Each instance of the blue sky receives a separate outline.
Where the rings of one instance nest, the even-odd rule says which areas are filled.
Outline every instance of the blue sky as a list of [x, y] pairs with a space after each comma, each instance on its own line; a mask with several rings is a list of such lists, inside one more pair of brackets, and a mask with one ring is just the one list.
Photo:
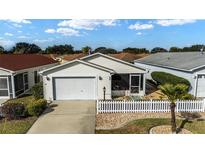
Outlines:
[[172, 46], [176, 46], [180, 47], [189, 46], [193, 44], [205, 44], [205, 20], [171, 19], [166, 19], [157, 20], [153, 19], [149, 20], [135, 19], [127, 20], [119, 20], [109, 19], [105, 20], [101, 19], [91, 20], [67, 19], [49, 20], [48, 19], [42, 20], [17, 19], [15, 20], [0, 20], [0, 45], [6, 48], [10, 48], [12, 46], [17, 42], [23, 41], [25, 42], [34, 43], [38, 45], [44, 49], [48, 46], [56, 44], [72, 44], [75, 49], [81, 49], [82, 47], [87, 45], [92, 47], [92, 49], [102, 46], [114, 48], [118, 50], [128, 47], [144, 47], [150, 49], [154, 47], [159, 47], [168, 48]]

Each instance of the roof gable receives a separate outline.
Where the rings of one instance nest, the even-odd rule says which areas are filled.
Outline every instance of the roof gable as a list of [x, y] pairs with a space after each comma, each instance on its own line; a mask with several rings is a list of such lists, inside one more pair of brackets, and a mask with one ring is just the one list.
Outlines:
[[81, 60], [88, 61], [91, 59], [94, 59], [98, 57], [103, 57], [110, 60], [123, 64], [131, 67], [139, 69], [143, 71], [147, 70], [146, 69], [141, 67], [139, 67], [131, 63], [121, 60], [111, 56], [100, 53], [94, 53], [96, 54], [89, 55], [82, 58], [81, 59]]
[[76, 60], [70, 61], [60, 65], [52, 67], [52, 68], [47, 69], [40, 72], [42, 74], [49, 74], [49, 72], [57, 70], [63, 68], [68, 67], [72, 67], [72, 66], [80, 63], [94, 68], [99, 69], [106, 72], [113, 73], [115, 72], [113, 70], [99, 65], [93, 64], [89, 62], [86, 62], [78, 59]]

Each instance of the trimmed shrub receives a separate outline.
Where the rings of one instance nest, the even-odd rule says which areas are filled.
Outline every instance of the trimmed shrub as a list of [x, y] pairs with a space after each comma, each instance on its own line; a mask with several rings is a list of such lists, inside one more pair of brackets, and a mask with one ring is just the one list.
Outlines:
[[182, 95], [182, 100], [195, 100], [195, 97], [192, 95], [188, 93], [186, 94], [183, 96]]
[[47, 105], [47, 101], [43, 99], [39, 99], [39, 100], [34, 101], [28, 104], [27, 107], [28, 114], [31, 116], [38, 116], [45, 110]]
[[20, 103], [8, 103], [4, 104], [1, 108], [1, 110], [3, 117], [5, 117], [7, 119], [12, 120], [10, 119], [15, 119], [25, 116], [25, 108], [24, 104]]
[[38, 83], [32, 87], [32, 90], [31, 88], [32, 94], [33, 96], [36, 100], [44, 98], [43, 97], [43, 83], [41, 82], [39, 83]]
[[156, 81], [157, 84], [160, 85], [166, 84], [166, 83], [175, 85], [180, 84], [184, 84], [188, 86], [189, 88], [190, 86], [190, 82], [188, 80], [181, 77], [176, 76], [172, 74], [163, 72], [152, 72], [151, 75], [153, 80]]

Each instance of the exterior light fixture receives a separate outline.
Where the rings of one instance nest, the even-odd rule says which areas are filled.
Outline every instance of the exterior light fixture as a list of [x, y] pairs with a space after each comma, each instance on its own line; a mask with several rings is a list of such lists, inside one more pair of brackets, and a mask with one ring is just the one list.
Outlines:
[[46, 80], [49, 81], [50, 81], [50, 79], [47, 75], [46, 77]]

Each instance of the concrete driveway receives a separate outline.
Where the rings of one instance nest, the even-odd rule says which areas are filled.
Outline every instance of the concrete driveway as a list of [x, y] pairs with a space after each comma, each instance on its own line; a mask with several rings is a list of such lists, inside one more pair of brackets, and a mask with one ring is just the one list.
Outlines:
[[28, 132], [28, 134], [94, 134], [95, 130], [95, 101], [56, 101], [49, 105], [51, 106], [45, 111], [46, 112], [42, 115], [41, 115]]

